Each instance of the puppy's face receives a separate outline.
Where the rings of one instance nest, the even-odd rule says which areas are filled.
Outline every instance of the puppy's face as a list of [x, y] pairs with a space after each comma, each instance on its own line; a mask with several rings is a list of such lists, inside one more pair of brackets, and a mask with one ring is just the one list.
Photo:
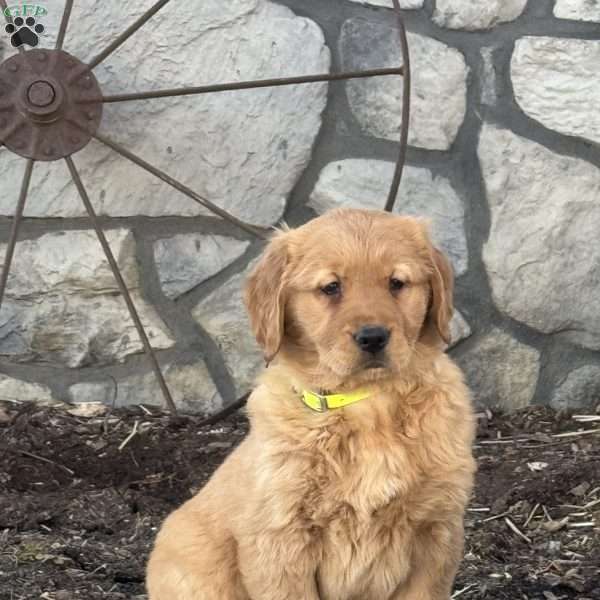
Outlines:
[[273, 240], [249, 279], [246, 291], [246, 300], [254, 332], [269, 359], [279, 351], [314, 378], [335, 385], [371, 381], [400, 373], [408, 364], [418, 343], [435, 344], [448, 339], [448, 324], [452, 311], [452, 277], [448, 261], [431, 245], [424, 226], [416, 219], [395, 216], [381, 212], [343, 209], [331, 212], [297, 229], [280, 234]]

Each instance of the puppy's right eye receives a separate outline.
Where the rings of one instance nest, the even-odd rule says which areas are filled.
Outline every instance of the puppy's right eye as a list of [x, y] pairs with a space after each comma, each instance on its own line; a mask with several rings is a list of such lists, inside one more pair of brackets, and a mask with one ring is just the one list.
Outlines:
[[331, 296], [338, 295], [341, 291], [341, 287], [339, 283], [340, 282], [332, 282], [321, 288], [321, 292], [325, 294], [326, 295]]

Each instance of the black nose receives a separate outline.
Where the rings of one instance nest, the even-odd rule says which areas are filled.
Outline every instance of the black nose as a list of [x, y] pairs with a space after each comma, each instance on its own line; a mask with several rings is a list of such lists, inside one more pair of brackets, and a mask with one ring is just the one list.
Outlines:
[[376, 353], [384, 349], [388, 342], [390, 335], [389, 329], [379, 326], [365, 326], [353, 333], [354, 340], [361, 350], [371, 353]]

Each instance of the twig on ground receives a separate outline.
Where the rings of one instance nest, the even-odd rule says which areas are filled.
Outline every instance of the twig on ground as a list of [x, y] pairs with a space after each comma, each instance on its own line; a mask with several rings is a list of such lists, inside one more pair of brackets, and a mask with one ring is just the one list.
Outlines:
[[511, 519], [505, 516], [504, 520], [510, 529], [516, 534], [528, 543], [531, 543], [531, 539], [519, 530], [519, 529]]
[[9, 448], [2, 448], [14, 454], [18, 454], [53, 465], [67, 473], [72, 476], [76, 473], [67, 467], [50, 459], [40, 456], [24, 450], [16, 450]]
[[[504, 439], [490, 440], [482, 440], [477, 443], [480, 445], [501, 445], [512, 444], [520, 440], [519, 438], [502, 438]], [[528, 437], [524, 439], [532, 439]]]
[[452, 594], [451, 599], [457, 598], [463, 594], [464, 593], [473, 588], [477, 584], [470, 584], [465, 587], [459, 590], [458, 590]]
[[[554, 434], [550, 437], [561, 441], [545, 442], [541, 442], [534, 445], [523, 446], [524, 449], [534, 449], [567, 443], [569, 443], [570, 438], [590, 435], [596, 433], [600, 433], [600, 428], [584, 430], [579, 431]], [[478, 440], [477, 444], [475, 444], [475, 448], [488, 445], [505, 445], [514, 444], [522, 442], [531, 442], [540, 441], [534, 437], [536, 436], [523, 435], [525, 436], [506, 437], [494, 440]]]
[[600, 433], [600, 428], [596, 428], [598, 429], [585, 430], [574, 432], [569, 432], [557, 434], [552, 435], [553, 438], [559, 438], [576, 437], [588, 435], [596, 433]]
[[89, 572], [88, 576], [90, 576], [96, 573], [100, 570], [102, 569], [106, 569], [108, 565], [105, 563], [104, 563], [95, 568], [93, 571]]
[[9, 402], [15, 404], [22, 404], [25, 402], [23, 401], [12, 397], [2, 396], [1, 398], [0, 396], [0, 401], [4, 401]]
[[541, 504], [537, 503], [533, 508], [530, 513], [523, 526], [523, 528], [526, 528], [529, 524], [535, 515]]
[[588, 522], [583, 522], [569, 523], [566, 527], [570, 528], [594, 527], [596, 525], [596, 521], [586, 521]]
[[579, 422], [593, 422], [600, 421], [600, 415], [574, 415], [573, 414], [572, 419]]
[[486, 518], [482, 520], [483, 523], [499, 519], [504, 517], [509, 514], [511, 513], [507, 511], [496, 515], [494, 515]]
[[119, 451], [122, 451], [125, 447], [137, 433], [138, 428], [139, 424], [139, 420], [136, 420], [134, 424], [133, 428], [129, 435], [123, 441], [118, 448]]
[[144, 405], [140, 404], [141, 405], [138, 405], [140, 409], [144, 411], [148, 416], [153, 416], [153, 413], [147, 409]]

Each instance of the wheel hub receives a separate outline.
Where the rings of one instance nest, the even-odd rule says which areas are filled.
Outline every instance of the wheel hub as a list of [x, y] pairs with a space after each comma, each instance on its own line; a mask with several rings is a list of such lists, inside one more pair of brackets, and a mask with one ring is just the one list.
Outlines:
[[95, 77], [80, 60], [61, 50], [30, 50], [10, 57], [0, 65], [0, 141], [10, 150], [23, 157], [45, 161], [54, 161], [73, 154], [87, 145], [100, 124], [102, 114], [101, 89]]
[[56, 94], [56, 89], [49, 81], [40, 80], [31, 84], [28, 90], [28, 100], [31, 105], [38, 107], [46, 107], [55, 101]]

